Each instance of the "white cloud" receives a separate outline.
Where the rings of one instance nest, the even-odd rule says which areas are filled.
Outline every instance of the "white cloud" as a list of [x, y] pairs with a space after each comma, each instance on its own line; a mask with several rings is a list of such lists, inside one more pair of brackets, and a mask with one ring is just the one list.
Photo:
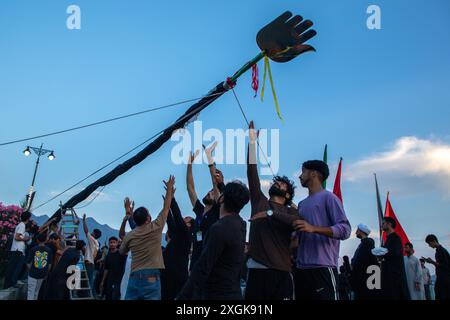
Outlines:
[[350, 182], [355, 182], [366, 181], [373, 178], [373, 173], [377, 173], [377, 177], [382, 177], [384, 184], [390, 185], [391, 191], [396, 191], [397, 193], [408, 194], [426, 190], [437, 190], [443, 192], [446, 196], [450, 196], [450, 145], [438, 140], [430, 140], [422, 139], [412, 136], [405, 136], [396, 140], [390, 149], [384, 152], [376, 153], [359, 161], [349, 164], [346, 169], [342, 178]]

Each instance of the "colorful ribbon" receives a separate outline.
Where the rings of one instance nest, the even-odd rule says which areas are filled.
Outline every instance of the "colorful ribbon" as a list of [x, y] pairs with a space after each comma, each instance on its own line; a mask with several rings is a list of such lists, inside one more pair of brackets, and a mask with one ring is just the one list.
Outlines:
[[261, 100], [262, 102], [264, 98], [265, 84], [266, 77], [267, 73], [269, 75], [269, 79], [271, 86], [273, 96], [277, 114], [281, 121], [282, 119], [283, 121], [280, 110], [273, 82], [272, 74], [271, 72], [269, 60], [267, 56], [264, 56], [264, 66], [263, 85], [261, 91]]

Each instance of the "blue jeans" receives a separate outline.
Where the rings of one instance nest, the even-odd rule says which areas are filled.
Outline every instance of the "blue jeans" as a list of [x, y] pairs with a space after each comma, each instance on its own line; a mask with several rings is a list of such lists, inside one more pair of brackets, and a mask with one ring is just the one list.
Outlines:
[[143, 269], [130, 273], [127, 289], [125, 297], [125, 300], [161, 300], [161, 294], [160, 273], [159, 269]]
[[88, 277], [90, 286], [92, 290], [93, 295], [95, 291], [94, 288], [94, 270], [94, 265], [90, 263], [85, 263], [86, 272]]

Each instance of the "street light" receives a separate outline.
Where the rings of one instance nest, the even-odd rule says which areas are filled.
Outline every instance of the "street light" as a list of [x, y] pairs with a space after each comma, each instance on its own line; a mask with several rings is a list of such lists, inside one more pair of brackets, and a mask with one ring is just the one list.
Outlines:
[[30, 149], [30, 148], [28, 145], [27, 147], [23, 152], [25, 156], [29, 156], [31, 154]]
[[27, 147], [23, 152], [25, 156], [29, 156], [31, 153], [30, 149], [31, 150], [38, 156], [36, 162], [32, 182], [29, 193], [27, 196], [27, 201], [26, 210], [29, 210], [31, 207], [35, 192], [34, 191], [34, 185], [38, 168], [40, 160], [40, 157], [49, 153], [48, 158], [50, 160], [55, 160], [54, 151], [52, 150], [43, 149], [43, 144], [39, 147], [40, 148], [27, 146]]

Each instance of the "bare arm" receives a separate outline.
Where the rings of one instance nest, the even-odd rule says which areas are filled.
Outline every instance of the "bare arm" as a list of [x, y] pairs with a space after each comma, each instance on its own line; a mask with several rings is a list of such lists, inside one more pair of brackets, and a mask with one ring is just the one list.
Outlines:
[[84, 232], [87, 236], [89, 234], [89, 230], [86, 222], [86, 214], [84, 214], [83, 217], [83, 226]]
[[192, 171], [192, 164], [195, 159], [199, 153], [199, 149], [194, 153], [196, 154], [192, 153], [190, 154], [187, 168], [186, 182], [188, 194], [191, 202], [192, 206], [194, 206], [198, 199], [195, 189], [194, 181]]
[[134, 201], [131, 201], [127, 196], [124, 200], [125, 216], [122, 221], [122, 223], [119, 232], [119, 238], [123, 240], [123, 239], [125, 236], [125, 230], [127, 221], [129, 220], [133, 212], [134, 208]]
[[126, 216], [125, 216], [122, 221], [119, 232], [119, 237], [122, 241], [123, 240], [126, 234], [125, 230], [127, 221], [128, 221], [128, 217]]
[[166, 191], [166, 193], [164, 199], [163, 208], [160, 214], [164, 217], [164, 221], [166, 221], [174, 195], [175, 191], [174, 184], [175, 186], [175, 179], [171, 174], [167, 182], [163, 181], [165, 185]]
[[208, 165], [212, 182], [214, 197], [217, 201], [220, 195], [220, 190], [219, 192], [216, 176], [216, 168], [213, 157], [212, 158], [212, 153], [217, 145], [218, 141], [215, 141], [210, 147], [205, 149], [206, 157], [207, 155]]

